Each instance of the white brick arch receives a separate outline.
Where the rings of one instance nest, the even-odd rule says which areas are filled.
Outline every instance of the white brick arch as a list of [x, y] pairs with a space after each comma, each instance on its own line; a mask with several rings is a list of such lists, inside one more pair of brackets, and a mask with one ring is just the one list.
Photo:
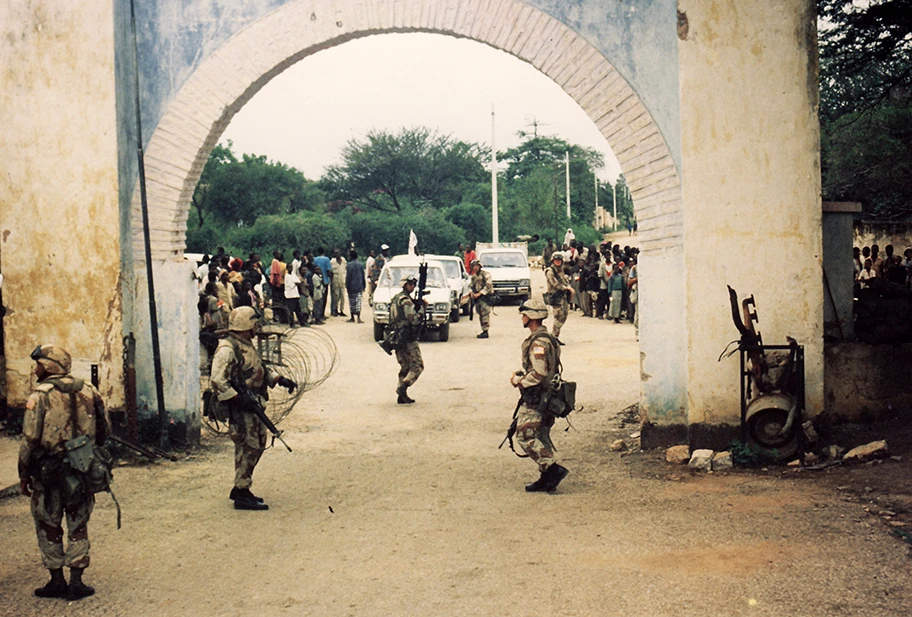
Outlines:
[[[151, 138], [145, 156], [153, 261], [175, 261], [184, 251], [190, 200], [208, 156], [234, 115], [271, 79], [304, 57], [360, 37], [386, 33], [420, 32], [450, 35], [485, 43], [529, 63], [562, 87], [588, 114], [612, 148], [627, 179], [637, 212], [640, 247], [644, 254], [680, 251], [683, 243], [683, 222], [679, 176], [666, 142], [637, 94], [598, 50], [573, 30], [545, 13], [518, 0], [299, 0], [289, 3], [234, 35], [196, 69], [168, 106]], [[144, 262], [138, 192], [133, 204], [133, 243], [136, 262]]]

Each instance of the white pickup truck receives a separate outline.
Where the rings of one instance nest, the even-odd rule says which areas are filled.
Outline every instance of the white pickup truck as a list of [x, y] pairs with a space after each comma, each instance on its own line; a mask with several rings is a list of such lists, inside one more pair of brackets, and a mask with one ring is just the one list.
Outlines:
[[[376, 341], [383, 340], [385, 326], [389, 323], [390, 313], [390, 301], [402, 288], [400, 282], [405, 275], [418, 276], [420, 263], [414, 256], [402, 255], [391, 258], [382, 271], [373, 298], [373, 334]], [[451, 304], [450, 291], [444, 267], [440, 262], [428, 260], [427, 294], [424, 298], [427, 304], [427, 314], [426, 329], [436, 331], [440, 342], [448, 341]]]
[[531, 291], [531, 272], [528, 264], [527, 247], [526, 243], [519, 243], [495, 246], [478, 243], [476, 247], [476, 254], [484, 269], [491, 274], [495, 293], [502, 298], [516, 298], [521, 302], [529, 298]]

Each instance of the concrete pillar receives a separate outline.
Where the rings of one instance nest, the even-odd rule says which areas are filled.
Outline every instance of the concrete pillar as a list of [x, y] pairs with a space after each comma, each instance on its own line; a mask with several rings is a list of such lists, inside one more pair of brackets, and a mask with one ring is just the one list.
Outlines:
[[687, 344], [687, 412], [691, 445], [722, 446], [736, 434], [739, 417], [738, 357], [717, 361], [726, 344], [739, 336], [731, 320], [726, 283], [743, 295], [755, 295], [764, 343], [783, 345], [788, 334], [806, 347], [807, 412], [816, 414], [823, 410], [823, 304], [817, 61], [815, 4], [810, 0], [785, 0], [776, 3], [738, 0], [680, 0], [679, 45], [682, 136]]
[[22, 407], [29, 392], [33, 365], [28, 353], [39, 343], [59, 343], [72, 354], [75, 375], [88, 379], [91, 364], [100, 364], [101, 391], [109, 407], [123, 408], [122, 353], [122, 313], [114, 61], [112, 0], [85, 0], [76, 4], [50, 0], [0, 3], [0, 98], [0, 158], [3, 162], [3, 180], [0, 184], [0, 247], [4, 280], [3, 299], [8, 311], [5, 320], [7, 371], [10, 405]]

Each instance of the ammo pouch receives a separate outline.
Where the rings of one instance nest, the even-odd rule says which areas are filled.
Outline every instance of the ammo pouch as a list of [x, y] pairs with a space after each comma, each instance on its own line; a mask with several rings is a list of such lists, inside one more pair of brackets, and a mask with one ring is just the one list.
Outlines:
[[577, 383], [561, 379], [560, 375], [556, 375], [550, 384], [549, 389], [550, 396], [547, 397], [546, 407], [544, 411], [556, 417], [566, 417], [575, 407], [576, 393]]
[[558, 291], [554, 292], [543, 292], [543, 300], [546, 305], [553, 306], [559, 306], [561, 305], [566, 292], [564, 291]]

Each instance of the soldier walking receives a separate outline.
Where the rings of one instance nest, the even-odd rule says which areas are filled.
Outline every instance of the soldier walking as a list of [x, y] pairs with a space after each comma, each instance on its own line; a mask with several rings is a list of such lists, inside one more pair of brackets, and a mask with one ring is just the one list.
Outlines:
[[539, 479], [525, 487], [526, 492], [553, 492], [570, 471], [556, 462], [555, 449], [550, 436], [550, 430], [554, 423], [554, 416], [543, 409], [547, 402], [544, 394], [554, 376], [558, 372], [560, 361], [560, 346], [556, 338], [549, 333], [543, 322], [548, 316], [548, 309], [542, 301], [528, 300], [521, 305], [519, 310], [524, 328], [531, 332], [521, 347], [522, 369], [511, 376], [511, 384], [521, 391], [521, 403], [517, 409], [515, 435], [522, 450], [537, 464], [541, 475]]
[[[51, 579], [46, 585], [33, 591], [35, 596], [47, 598], [65, 598], [72, 601], [92, 595], [95, 590], [82, 581], [83, 573], [90, 563], [87, 526], [95, 503], [94, 494], [84, 487], [65, 463], [66, 453], [65, 443], [78, 437], [86, 436], [90, 444], [103, 445], [110, 433], [110, 423], [100, 395], [92, 385], [70, 375], [71, 357], [67, 351], [57, 345], [41, 345], [32, 352], [31, 357], [36, 363], [37, 384], [26, 405], [18, 464], [21, 493], [31, 497], [31, 512], [35, 522], [39, 548], [44, 566], [50, 571]], [[64, 551], [62, 521], [65, 515], [67, 526], [67, 547]], [[63, 575], [63, 567], [71, 568], [69, 585]]]
[[562, 327], [566, 321], [569, 313], [569, 297], [572, 292], [570, 282], [563, 270], [563, 253], [555, 252], [552, 256], [552, 265], [546, 271], [547, 292], [549, 296], [554, 316], [553, 336], [560, 346], [565, 344], [558, 339]]
[[[416, 401], [407, 395], [407, 389], [413, 385], [423, 371], [424, 367], [418, 342], [421, 326], [423, 322], [425, 308], [423, 299], [415, 299], [410, 295], [415, 291], [418, 281], [417, 277], [411, 275], [401, 278], [402, 290], [392, 298], [390, 305], [390, 327], [399, 333], [400, 344], [395, 351], [396, 359], [400, 366], [398, 377], [398, 385], [396, 391], [398, 404], [410, 404]], [[416, 309], [416, 303], [421, 305]]]
[[290, 394], [298, 386], [295, 382], [279, 375], [262, 362], [252, 341], [259, 327], [257, 314], [252, 307], [238, 307], [230, 313], [228, 323], [229, 335], [220, 341], [213, 358], [210, 385], [223, 414], [228, 415], [230, 436], [235, 445], [235, 482], [229, 496], [237, 510], [269, 510], [263, 499], [254, 495], [250, 490], [254, 470], [262, 454], [266, 450], [267, 429], [254, 411], [255, 401], [238, 393], [233, 384], [243, 384], [252, 396], [259, 397], [259, 403], [263, 405], [266, 386], [273, 387], [277, 385], [287, 388]]
[[479, 322], [483, 331], [476, 337], [482, 339], [489, 338], [490, 317], [492, 310], [490, 302], [493, 298], [493, 286], [492, 277], [490, 273], [482, 269], [481, 263], [478, 259], [474, 259], [471, 263], [472, 268], [471, 289], [474, 305], [479, 316]]

